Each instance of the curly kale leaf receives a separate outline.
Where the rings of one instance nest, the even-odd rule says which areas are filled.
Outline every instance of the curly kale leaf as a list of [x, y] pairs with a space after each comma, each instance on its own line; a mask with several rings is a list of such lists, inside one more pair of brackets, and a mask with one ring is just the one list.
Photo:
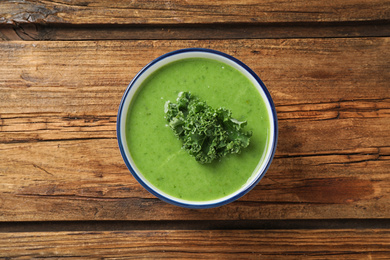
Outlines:
[[233, 118], [231, 111], [224, 108], [214, 109], [206, 104], [206, 102], [200, 100], [189, 92], [180, 92], [176, 104], [169, 101], [165, 104], [165, 115], [169, 126], [178, 138], [182, 141], [184, 149], [200, 163], [209, 163], [216, 159], [222, 158], [228, 154], [237, 154], [241, 152], [242, 148], [246, 148], [249, 144], [252, 133], [243, 131], [243, 127], [248, 123], [245, 121], [241, 122]]

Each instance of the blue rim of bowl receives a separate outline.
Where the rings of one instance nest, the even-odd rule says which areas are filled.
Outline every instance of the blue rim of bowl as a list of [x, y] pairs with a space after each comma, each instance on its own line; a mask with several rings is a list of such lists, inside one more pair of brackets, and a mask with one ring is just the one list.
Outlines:
[[[268, 90], [262, 81], [255, 72], [254, 72], [245, 64], [236, 58], [225, 53], [211, 49], [201, 48], [187, 48], [173, 51], [165, 54], [153, 60], [140, 70], [129, 84], [121, 100], [118, 111], [117, 120], [117, 139], [120, 151], [124, 161], [127, 167], [136, 180], [149, 192], [161, 200], [176, 206], [195, 209], [201, 209], [212, 208], [222, 206], [232, 202], [242, 197], [255, 187], [261, 179], [262, 179], [269, 168], [273, 159], [276, 150], [278, 135], [278, 125], [276, 109], [271, 96]], [[130, 90], [139, 77], [154, 64], [168, 57], [182, 53], [186, 53], [187, 52], [204, 52], [222, 56], [232, 61], [240, 66], [254, 77], [254, 79], [258, 82], [265, 94], [270, 105], [273, 117], [274, 131], [273, 147], [271, 153], [271, 154], [266, 166], [261, 174], [246, 189], [235, 195], [219, 202], [207, 204], [206, 200], [204, 204], [195, 204], [179, 202], [166, 197], [151, 188], [140, 178], [127, 158], [121, 139], [120, 120], [122, 115], [124, 103]]]

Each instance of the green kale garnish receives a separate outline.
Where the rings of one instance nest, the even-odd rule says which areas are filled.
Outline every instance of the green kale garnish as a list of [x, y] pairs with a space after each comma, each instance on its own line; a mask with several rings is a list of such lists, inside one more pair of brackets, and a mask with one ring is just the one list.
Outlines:
[[224, 108], [214, 109], [206, 104], [206, 102], [200, 100], [189, 92], [180, 92], [176, 103], [166, 102], [164, 111], [168, 124], [178, 138], [182, 141], [184, 149], [200, 163], [209, 163], [216, 159], [222, 158], [228, 154], [236, 154], [240, 153], [242, 148], [246, 148], [249, 144], [252, 132], [244, 132], [243, 127], [247, 124], [246, 120], [241, 122], [233, 118], [231, 111]]

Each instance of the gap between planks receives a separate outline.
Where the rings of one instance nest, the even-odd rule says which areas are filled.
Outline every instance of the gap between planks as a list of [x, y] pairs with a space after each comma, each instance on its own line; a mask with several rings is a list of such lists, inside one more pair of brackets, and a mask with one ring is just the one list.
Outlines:
[[139, 230], [272, 230], [304, 230], [327, 229], [339, 229], [343, 230], [350, 229], [390, 229], [390, 219], [327, 219], [323, 220], [317, 219], [310, 219], [308, 220], [242, 220], [220, 221], [216, 220], [174, 221], [48, 221], [0, 222], [0, 233], [9, 232], [52, 232], [75, 231], [84, 231], [88, 232], [99, 231], [116, 231]]
[[50, 41], [87, 40], [183, 40], [200, 39], [204, 40], [221, 39], [273, 39], [296, 38], [344, 38], [367, 37], [386, 37], [390, 36], [390, 21], [384, 20], [378, 21], [346, 22], [288, 23], [262, 23], [250, 24], [244, 23], [222, 24], [195, 24], [173, 25], [152, 25], [94, 24], [68, 25], [70, 24], [24, 24], [0, 25], [0, 40], [10, 41], [14, 40], [37, 41], [41, 40]]

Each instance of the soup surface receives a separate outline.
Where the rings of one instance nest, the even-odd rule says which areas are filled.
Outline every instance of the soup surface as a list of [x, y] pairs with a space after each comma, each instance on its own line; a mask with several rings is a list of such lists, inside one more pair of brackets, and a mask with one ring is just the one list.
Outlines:
[[[167, 64], [152, 74], [142, 84], [132, 102], [126, 120], [126, 136], [130, 152], [136, 166], [145, 178], [153, 185], [169, 195], [186, 200], [195, 201], [204, 201], [217, 199], [233, 193], [242, 187], [255, 172], [261, 160], [269, 142], [269, 134], [270, 124], [264, 101], [255, 86], [239, 71], [221, 62], [209, 59], [199, 58], [189, 58]], [[248, 123], [244, 130], [253, 132], [249, 146], [237, 155], [230, 155], [218, 161], [208, 164], [200, 164], [182, 148], [182, 144], [167, 125], [167, 121], [164, 117], [164, 104], [169, 100], [175, 103], [178, 93], [183, 91], [189, 91], [214, 108], [224, 107], [232, 111], [233, 118], [242, 121], [246, 120]]]

